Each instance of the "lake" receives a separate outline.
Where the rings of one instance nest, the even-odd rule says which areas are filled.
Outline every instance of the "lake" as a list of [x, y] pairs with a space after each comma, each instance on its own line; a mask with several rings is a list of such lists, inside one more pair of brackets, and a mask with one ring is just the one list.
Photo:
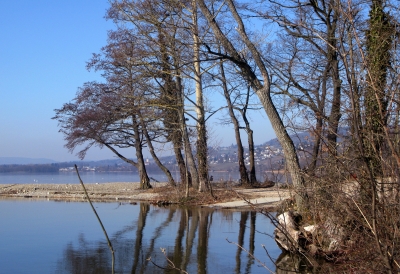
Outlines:
[[[0, 173], [0, 184], [30, 184], [34, 183], [45, 184], [79, 184], [78, 178], [75, 172], [59, 172], [57, 173]], [[118, 182], [139, 182], [139, 178], [138, 173], [134, 172], [79, 172], [84, 183], [95, 183]], [[211, 172], [209, 176], [213, 175], [214, 182], [221, 181], [237, 181], [240, 177], [238, 172]], [[161, 182], [167, 182], [167, 177], [161, 173], [154, 174], [150, 173], [149, 176], [154, 183], [154, 179]], [[270, 178], [277, 182], [284, 182], [285, 178], [280, 174], [273, 176], [269, 175]], [[179, 174], [175, 173], [173, 175], [176, 181], [179, 177]], [[259, 180], [263, 179], [261, 174], [257, 176]]]
[[[58, 173], [0, 173], [0, 184], [30, 184], [34, 183], [45, 184], [79, 184], [79, 180], [75, 172], [60, 172]], [[133, 172], [80, 172], [80, 175], [84, 183], [95, 183], [118, 182], [139, 182], [139, 177], [137, 173]], [[167, 181], [166, 175], [162, 174], [152, 174], [150, 176], [158, 181]]]
[[[250, 212], [237, 212], [196, 207], [158, 207], [145, 203], [131, 204], [115, 203], [93, 203], [106, 229], [115, 251], [115, 273], [168, 273], [161, 268], [167, 266], [166, 257], [178, 267], [192, 273], [269, 273], [263, 264], [275, 272], [275, 267], [269, 256], [276, 259], [281, 253], [273, 238], [273, 227], [268, 218], [260, 213]], [[0, 273], [111, 273], [111, 256], [104, 235], [98, 222], [88, 203], [82, 202], [61, 202], [25, 199], [21, 200], [4, 199], [0, 201], [0, 216], [1, 220], [0, 233], [2, 240], [0, 247]], [[245, 250], [241, 249], [236, 245], [227, 241], [239, 243]], [[166, 258], [160, 249], [165, 249]], [[145, 260], [151, 257], [151, 261]]]

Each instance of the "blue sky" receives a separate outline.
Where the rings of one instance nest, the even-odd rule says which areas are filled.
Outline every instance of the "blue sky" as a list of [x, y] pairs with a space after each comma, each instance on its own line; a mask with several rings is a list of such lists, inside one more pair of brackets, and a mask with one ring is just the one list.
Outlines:
[[[69, 161], [78, 159], [75, 155], [68, 152], [64, 147], [63, 135], [58, 132], [57, 122], [51, 119], [54, 115], [54, 110], [74, 98], [78, 87], [87, 81], [100, 79], [94, 72], [88, 72], [85, 67], [86, 63], [90, 58], [92, 53], [97, 53], [106, 43], [107, 31], [113, 27], [113, 22], [104, 20], [104, 15], [108, 5], [108, 1], [100, 0], [79, 0], [61, 1], [39, 0], [16, 0], [14, 1], [3, 1], [0, 10], [0, 35], [1, 39], [0, 48], [0, 137], [0, 157], [14, 157], [47, 158], [59, 161]], [[275, 137], [264, 116], [256, 115], [253, 119], [256, 145]], [[211, 122], [212, 131], [216, 136], [212, 138], [217, 143], [221, 145], [229, 145], [235, 142], [233, 132], [230, 127], [218, 125]], [[107, 150], [92, 149], [86, 156], [87, 160], [109, 159], [114, 157], [112, 153]], [[130, 151], [132, 155], [127, 157], [134, 157], [134, 151]], [[218, 97], [210, 101], [220, 100]]]

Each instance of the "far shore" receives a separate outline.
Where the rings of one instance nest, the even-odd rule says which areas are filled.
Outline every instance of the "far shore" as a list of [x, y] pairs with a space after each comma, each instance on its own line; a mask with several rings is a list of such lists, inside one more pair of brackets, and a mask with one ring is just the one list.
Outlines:
[[[225, 185], [221, 186], [213, 186], [214, 198], [207, 194], [200, 194], [193, 190], [190, 193], [188, 201], [192, 201], [190, 204], [213, 207], [214, 208], [226, 208], [237, 209], [261, 207], [272, 210], [284, 200], [290, 198], [290, 191], [286, 189], [281, 189], [276, 186], [267, 188], [246, 188]], [[152, 183], [153, 189], [141, 190], [138, 183], [119, 182], [117, 183], [97, 183], [85, 184], [90, 200], [97, 202], [105, 202], [116, 201], [133, 203], [143, 201], [161, 205], [172, 204], [181, 204], [184, 196], [184, 190], [179, 187], [171, 187], [166, 183]], [[81, 202], [87, 200], [81, 184], [2, 184], [0, 187], [0, 199], [38, 199]]]

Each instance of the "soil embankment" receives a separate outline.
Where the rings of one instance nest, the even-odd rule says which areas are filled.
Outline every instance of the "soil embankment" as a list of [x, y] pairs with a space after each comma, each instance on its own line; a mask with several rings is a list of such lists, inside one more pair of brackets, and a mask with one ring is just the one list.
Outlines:
[[[165, 183], [159, 183], [153, 184], [153, 188], [148, 190], [141, 190], [138, 183], [98, 183], [94, 184], [85, 184], [86, 189], [92, 201], [123, 201], [127, 202], [142, 201], [147, 201], [155, 203], [180, 203], [189, 201], [181, 198], [185, 195], [183, 191], [179, 192], [178, 188], [170, 187]], [[249, 202], [257, 206], [268, 207], [274, 207], [281, 201], [290, 197], [289, 191], [285, 189], [281, 189], [275, 186], [268, 188], [251, 188], [251, 189], [232, 187], [229, 188], [213, 187], [214, 197], [212, 200], [204, 198], [204, 193], [201, 198], [195, 196], [197, 191], [193, 191], [190, 195], [192, 203], [202, 205], [207, 205], [220, 208], [241, 208], [250, 206]], [[81, 185], [77, 184], [9, 184], [7, 185], [0, 185], [0, 198], [35, 199], [82, 201], [86, 200], [85, 194]]]

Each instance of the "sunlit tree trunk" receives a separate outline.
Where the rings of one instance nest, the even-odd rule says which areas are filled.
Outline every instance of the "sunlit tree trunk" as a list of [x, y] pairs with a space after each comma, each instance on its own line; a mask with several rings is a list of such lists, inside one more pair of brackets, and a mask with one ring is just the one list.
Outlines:
[[201, 76], [199, 51], [200, 43], [198, 35], [198, 28], [197, 7], [196, 0], [193, 0], [192, 4], [193, 10], [192, 14], [193, 26], [193, 39], [194, 71], [194, 75], [196, 94], [196, 108], [195, 106], [197, 117], [197, 132], [198, 136], [197, 143], [197, 151], [199, 183], [199, 192], [205, 191], [209, 189], [208, 182], [208, 163], [207, 158], [208, 154], [207, 139], [206, 125], [203, 98], [202, 78]]

